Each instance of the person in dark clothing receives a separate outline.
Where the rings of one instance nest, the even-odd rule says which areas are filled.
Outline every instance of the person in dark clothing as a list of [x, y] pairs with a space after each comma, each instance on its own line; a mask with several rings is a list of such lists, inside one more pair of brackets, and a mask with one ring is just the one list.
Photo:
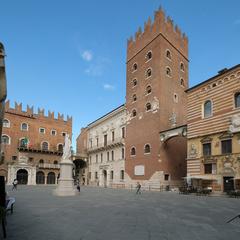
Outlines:
[[80, 186], [79, 181], [77, 185], [77, 189], [80, 193]]
[[137, 189], [136, 194], [141, 194], [141, 185], [138, 181], [137, 183], [137, 188], [136, 186]]
[[13, 184], [12, 191], [15, 189], [16, 190], [17, 190], [17, 186], [18, 182], [17, 179], [14, 179], [13, 183], [11, 184]]

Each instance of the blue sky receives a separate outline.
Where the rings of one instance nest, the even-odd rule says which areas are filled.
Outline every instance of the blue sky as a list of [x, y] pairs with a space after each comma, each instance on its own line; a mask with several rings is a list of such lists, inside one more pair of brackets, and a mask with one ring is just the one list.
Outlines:
[[0, 18], [0, 39], [5, 45], [7, 56], [6, 61], [8, 85], [8, 98], [12, 103], [16, 101], [31, 105], [49, 110], [66, 114], [73, 116], [73, 136], [74, 142], [82, 127], [125, 102], [126, 58], [126, 49], [127, 39], [136, 32], [139, 26], [143, 26], [149, 16], [153, 17], [155, 11], [161, 5], [166, 12], [189, 38], [189, 51], [190, 87], [215, 75], [217, 71], [225, 67], [230, 67], [239, 63], [240, 49], [240, 0], [203, 0], [199, 1], [185, 0], [123, 0], [119, 1], [107, 0], [90, 0], [86, 1], [74, 0], [20, 0], [0, 0], [1, 13]]

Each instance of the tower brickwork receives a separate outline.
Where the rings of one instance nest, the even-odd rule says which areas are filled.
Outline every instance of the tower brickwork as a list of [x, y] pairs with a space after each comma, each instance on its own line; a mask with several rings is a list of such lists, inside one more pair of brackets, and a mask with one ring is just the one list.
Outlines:
[[[125, 164], [126, 172], [131, 180], [148, 180], [152, 178], [157, 174], [161, 178], [166, 174], [170, 176], [172, 180], [179, 180], [186, 172], [182, 159], [176, 160], [175, 164], [171, 164], [169, 158], [163, 151], [160, 142], [159, 132], [186, 124], [186, 112], [187, 100], [185, 91], [188, 87], [188, 39], [173, 22], [169, 17], [166, 18], [162, 9], [159, 9], [155, 14], [153, 23], [149, 17], [144, 26], [144, 31], [139, 28], [135, 35], [128, 40], [127, 49], [127, 65], [126, 88], [127, 130], [126, 128], [126, 162]], [[175, 145], [175, 149], [180, 149], [185, 146], [185, 142], [171, 140]], [[178, 171], [175, 170], [178, 165]]]

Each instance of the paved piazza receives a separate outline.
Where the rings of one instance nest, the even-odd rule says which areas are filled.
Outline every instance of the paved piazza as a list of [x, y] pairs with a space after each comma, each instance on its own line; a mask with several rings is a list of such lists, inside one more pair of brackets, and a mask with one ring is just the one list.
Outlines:
[[180, 195], [176, 193], [166, 192], [145, 192], [141, 195], [135, 195], [134, 191], [119, 189], [121, 190], [87, 187], [82, 187], [81, 194], [75, 197], [57, 197], [52, 195], [52, 191], [55, 187], [43, 186], [19, 186], [18, 192], [13, 192], [8, 188], [9, 194], [16, 197], [15, 211], [13, 215], [8, 214], [8, 239], [30, 240], [91, 240], [123, 240], [160, 240], [169, 239], [174, 240], [221, 239], [223, 240], [238, 239], [240, 232], [240, 218], [229, 224], [225, 224], [228, 219], [240, 212], [240, 199], [233, 199], [222, 197], [204, 197]]

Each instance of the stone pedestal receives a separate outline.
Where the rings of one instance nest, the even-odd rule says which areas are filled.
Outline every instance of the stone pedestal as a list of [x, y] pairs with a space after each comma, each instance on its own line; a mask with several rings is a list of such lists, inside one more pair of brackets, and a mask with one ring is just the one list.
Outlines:
[[61, 196], [73, 196], [77, 194], [77, 190], [74, 186], [74, 181], [72, 175], [73, 165], [72, 161], [68, 159], [69, 160], [62, 160], [60, 163], [60, 177], [58, 181], [58, 185], [56, 189], [54, 191], [54, 195]]

